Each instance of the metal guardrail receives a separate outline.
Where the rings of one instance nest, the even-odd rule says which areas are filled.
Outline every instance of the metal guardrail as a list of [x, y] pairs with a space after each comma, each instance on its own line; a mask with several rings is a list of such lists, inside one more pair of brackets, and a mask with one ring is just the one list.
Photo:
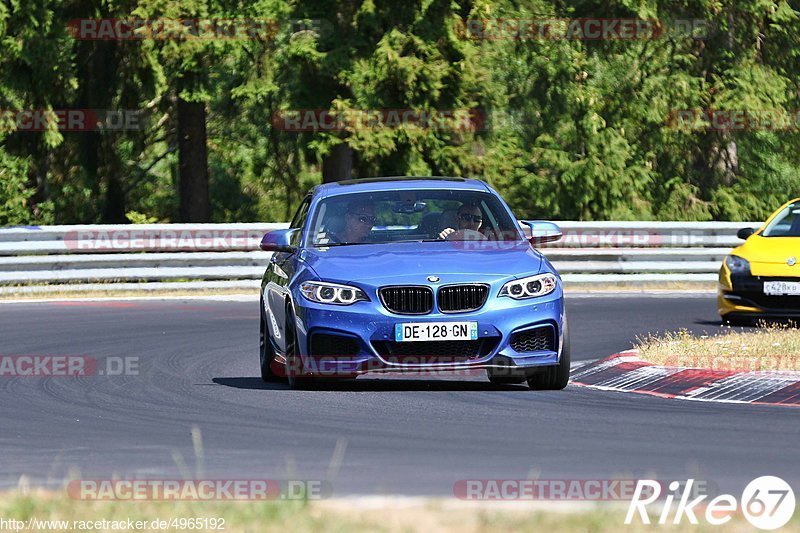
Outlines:
[[[257, 287], [271, 254], [259, 250], [258, 245], [265, 232], [288, 226], [271, 222], [242, 224], [188, 224], [57, 226], [0, 229], [0, 293], [85, 290], [137, 290], [246, 288]], [[568, 283], [710, 282], [716, 280], [719, 267], [729, 249], [741, 243], [735, 233], [742, 227], [758, 227], [760, 223], [614, 222], [567, 222], [557, 222], [565, 235], [561, 241], [545, 245], [542, 250]]]

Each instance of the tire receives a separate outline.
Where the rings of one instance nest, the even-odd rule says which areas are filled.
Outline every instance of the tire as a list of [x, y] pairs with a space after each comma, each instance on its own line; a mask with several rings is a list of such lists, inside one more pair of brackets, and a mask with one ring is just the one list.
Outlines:
[[295, 320], [294, 315], [290, 307], [287, 306], [287, 325], [285, 329], [286, 333], [286, 378], [290, 389], [295, 390], [300, 390], [310, 388], [311, 382], [310, 378], [297, 376], [300, 369], [301, 361], [298, 348]]
[[558, 364], [545, 367], [543, 371], [532, 375], [528, 377], [527, 382], [530, 388], [534, 390], [561, 390], [565, 388], [569, 381], [571, 358], [569, 330], [565, 319], [564, 338], [561, 356]]
[[280, 381], [280, 378], [273, 373], [270, 367], [271, 362], [274, 360], [275, 354], [272, 348], [272, 345], [268, 337], [269, 333], [265, 317], [263, 295], [260, 301], [260, 363], [261, 379], [265, 382], [273, 382]]

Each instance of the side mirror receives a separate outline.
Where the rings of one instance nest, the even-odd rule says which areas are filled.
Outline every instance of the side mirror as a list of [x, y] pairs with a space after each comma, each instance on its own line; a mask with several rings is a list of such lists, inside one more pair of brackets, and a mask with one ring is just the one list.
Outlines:
[[737, 233], [737, 237], [740, 239], [745, 240], [755, 233], [756, 230], [752, 228], [741, 228]]
[[557, 241], [561, 239], [563, 234], [559, 226], [554, 223], [547, 221], [536, 220], [534, 221], [523, 220], [522, 223], [530, 227], [530, 236], [528, 236], [528, 240], [534, 245]]
[[275, 252], [285, 252], [292, 253], [296, 251], [298, 247], [291, 245], [291, 239], [298, 230], [299, 229], [296, 228], [292, 229], [284, 229], [271, 231], [264, 235], [260, 244], [260, 249], [264, 251]]

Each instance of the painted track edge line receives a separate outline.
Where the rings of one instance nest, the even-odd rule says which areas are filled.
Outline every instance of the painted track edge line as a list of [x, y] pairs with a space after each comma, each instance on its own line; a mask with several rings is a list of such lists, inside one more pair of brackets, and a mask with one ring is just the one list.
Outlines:
[[635, 393], [664, 398], [700, 402], [712, 402], [730, 404], [747, 404], [792, 407], [800, 407], [800, 371], [738, 371], [695, 368], [658, 366], [640, 359], [633, 349], [579, 366], [577, 375], [569, 382], [574, 385], [603, 391]]

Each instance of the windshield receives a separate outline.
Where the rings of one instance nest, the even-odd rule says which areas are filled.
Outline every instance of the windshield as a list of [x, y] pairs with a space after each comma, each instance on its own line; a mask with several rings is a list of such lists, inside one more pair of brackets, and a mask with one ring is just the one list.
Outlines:
[[761, 236], [765, 237], [800, 237], [800, 203], [796, 203], [788, 206], [781, 211], [766, 228]]
[[497, 197], [486, 192], [450, 190], [393, 190], [336, 196], [322, 200], [318, 205], [312, 222], [310, 234], [313, 246], [332, 246], [382, 243], [457, 240], [522, 240], [522, 236], [514, 220]]

